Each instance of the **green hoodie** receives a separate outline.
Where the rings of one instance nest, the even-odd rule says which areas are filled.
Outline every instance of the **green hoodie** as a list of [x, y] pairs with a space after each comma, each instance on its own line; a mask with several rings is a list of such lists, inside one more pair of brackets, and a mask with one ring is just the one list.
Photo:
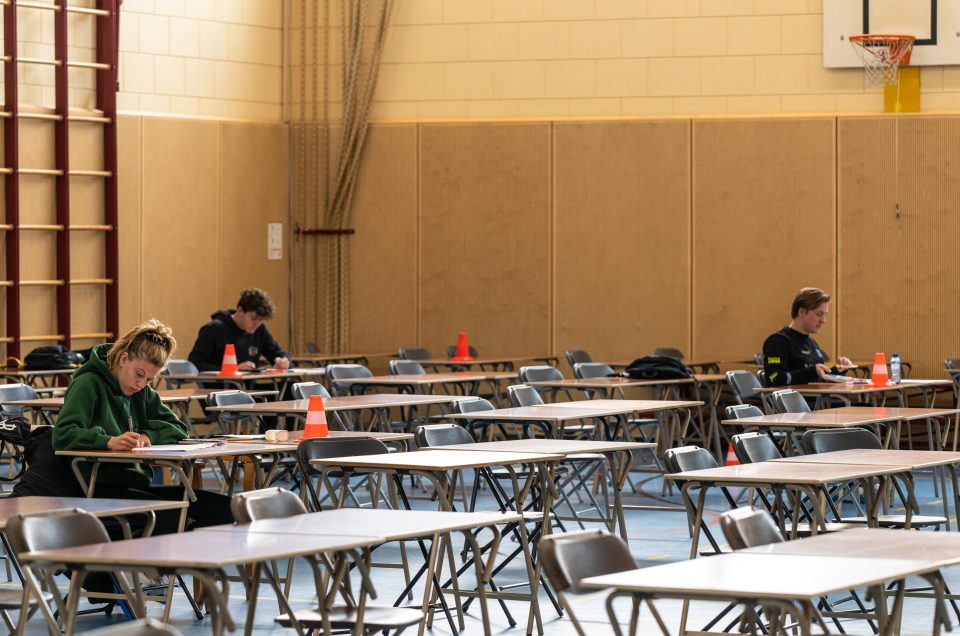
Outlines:
[[[93, 347], [89, 360], [74, 373], [54, 428], [52, 442], [55, 450], [106, 450], [108, 440], [130, 430], [147, 435], [153, 444], [173, 443], [187, 436], [186, 427], [168, 407], [162, 403], [156, 391], [149, 386], [129, 397], [124, 395], [116, 379], [106, 365], [106, 357], [113, 344], [107, 343]], [[140, 464], [119, 464], [105, 463], [99, 470], [97, 483], [134, 488], [147, 487], [152, 480], [152, 470]], [[89, 479], [90, 465], [82, 465], [85, 474]]]

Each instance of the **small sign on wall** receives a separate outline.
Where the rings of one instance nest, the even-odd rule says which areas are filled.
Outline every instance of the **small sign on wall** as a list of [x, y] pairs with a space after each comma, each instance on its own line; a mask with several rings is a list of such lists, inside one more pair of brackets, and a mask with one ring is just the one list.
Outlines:
[[268, 223], [268, 260], [283, 260], [283, 223]]

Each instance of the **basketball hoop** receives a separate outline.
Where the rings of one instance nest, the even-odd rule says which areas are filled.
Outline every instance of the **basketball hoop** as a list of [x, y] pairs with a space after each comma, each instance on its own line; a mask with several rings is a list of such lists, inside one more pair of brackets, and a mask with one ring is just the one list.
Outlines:
[[863, 62], [868, 81], [874, 84], [890, 83], [897, 84], [897, 70], [900, 65], [909, 63], [911, 53], [916, 37], [908, 35], [882, 34], [862, 34], [849, 36], [849, 40]]

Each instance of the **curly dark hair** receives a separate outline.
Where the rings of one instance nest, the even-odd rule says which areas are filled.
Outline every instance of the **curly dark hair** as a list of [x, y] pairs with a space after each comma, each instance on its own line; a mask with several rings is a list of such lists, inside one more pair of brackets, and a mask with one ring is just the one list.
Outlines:
[[244, 312], [254, 312], [260, 317], [266, 320], [272, 318], [274, 314], [274, 305], [268, 293], [258, 288], [249, 288], [243, 290], [237, 303], [237, 308]]

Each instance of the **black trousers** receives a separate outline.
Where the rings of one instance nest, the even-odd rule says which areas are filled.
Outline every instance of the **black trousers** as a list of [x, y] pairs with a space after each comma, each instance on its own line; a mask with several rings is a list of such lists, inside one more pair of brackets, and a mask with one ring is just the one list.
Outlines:
[[[230, 508], [230, 498], [221, 494], [195, 488], [197, 500], [189, 503], [187, 513], [187, 529], [234, 523]], [[93, 497], [108, 498], [179, 501], [184, 499], [184, 488], [180, 486], [151, 486], [143, 488], [130, 488], [106, 484], [97, 484]], [[153, 535], [177, 533], [180, 510], [170, 510], [156, 512], [156, 523]], [[128, 516], [134, 534], [143, 529], [146, 523], [146, 515]], [[113, 537], [114, 529], [108, 527], [112, 537], [119, 540], [122, 536]]]

